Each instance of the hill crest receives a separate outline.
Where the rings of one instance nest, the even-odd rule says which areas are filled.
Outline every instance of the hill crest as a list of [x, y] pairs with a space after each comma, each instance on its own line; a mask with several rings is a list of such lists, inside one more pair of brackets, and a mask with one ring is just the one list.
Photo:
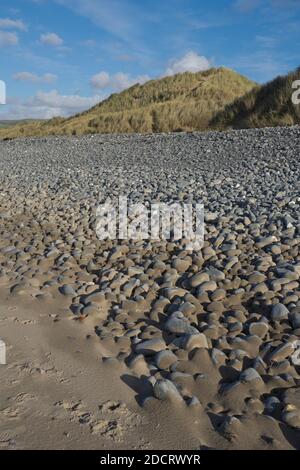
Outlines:
[[205, 130], [213, 116], [218, 112], [225, 109], [225, 106], [252, 89], [257, 84], [229, 69], [222, 67], [195, 73], [188, 72], [149, 81], [142, 85], [137, 84], [119, 93], [115, 93], [90, 109], [74, 116], [67, 118], [60, 117], [49, 120], [20, 125], [0, 130], [0, 138], [7, 137], [50, 135], [78, 135], [92, 133], [126, 133], [139, 132], [143, 133]]

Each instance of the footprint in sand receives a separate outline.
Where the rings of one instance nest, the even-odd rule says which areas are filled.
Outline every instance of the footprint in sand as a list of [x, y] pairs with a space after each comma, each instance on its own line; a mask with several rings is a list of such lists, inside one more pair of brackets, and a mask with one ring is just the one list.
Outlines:
[[98, 419], [89, 423], [91, 433], [98, 433], [106, 437], [116, 441], [122, 441], [123, 435], [141, 423], [143, 419], [138, 415], [130, 411], [124, 403], [112, 401], [107, 401], [99, 406], [99, 411], [104, 419]]
[[20, 418], [20, 416], [21, 412], [19, 408], [15, 407], [9, 407], [2, 409], [0, 412], [0, 416], [10, 419], [16, 419]]
[[25, 325], [30, 325], [35, 324], [38, 322], [34, 319], [20, 319], [17, 317], [13, 317], [15, 318], [8, 318], [8, 320], [13, 321], [15, 323], [19, 323]]
[[10, 439], [2, 440], [0, 438], [0, 448], [10, 448], [15, 446], [16, 444], [15, 440], [14, 439]]
[[12, 401], [15, 403], [22, 404], [26, 402], [35, 398], [35, 396], [29, 393], [19, 393], [19, 394], [13, 397], [9, 397], [8, 400], [8, 401]]
[[35, 398], [35, 396], [31, 394], [27, 393], [20, 393], [15, 396], [12, 396], [7, 399], [10, 405], [0, 410], [0, 416], [4, 419], [14, 420], [19, 419], [26, 413], [26, 402]]
[[124, 403], [109, 401], [102, 403], [98, 408], [97, 412], [93, 413], [85, 409], [85, 408], [81, 401], [75, 402], [60, 401], [54, 404], [63, 408], [63, 410], [69, 412], [71, 416], [70, 420], [72, 421], [76, 420], [79, 424], [88, 426], [91, 433], [100, 435], [115, 441], [122, 441], [124, 436], [132, 429], [142, 423], [142, 418], [138, 415], [130, 411]]
[[45, 363], [29, 362], [24, 362], [26, 363], [18, 364], [14, 367], [20, 372], [26, 373], [31, 375], [36, 374], [44, 375], [45, 374], [48, 376], [61, 376], [63, 372], [58, 370], [53, 366], [49, 364]]

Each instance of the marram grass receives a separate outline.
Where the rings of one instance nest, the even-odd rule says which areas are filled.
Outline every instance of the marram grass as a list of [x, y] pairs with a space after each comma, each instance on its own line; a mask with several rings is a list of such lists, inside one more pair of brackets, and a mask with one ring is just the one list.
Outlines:
[[224, 110], [227, 105], [251, 90], [255, 87], [255, 83], [229, 69], [223, 68], [214, 68], [203, 72], [193, 73], [185, 73], [150, 81], [143, 85], [135, 85], [120, 93], [111, 95], [110, 97], [89, 110], [69, 118], [62, 118], [58, 117], [47, 121], [37, 121], [18, 124], [8, 128], [0, 129], [0, 138], [13, 138], [25, 136], [66, 135], [79, 135], [93, 133], [143, 133], [206, 130], [213, 116], [218, 112]]

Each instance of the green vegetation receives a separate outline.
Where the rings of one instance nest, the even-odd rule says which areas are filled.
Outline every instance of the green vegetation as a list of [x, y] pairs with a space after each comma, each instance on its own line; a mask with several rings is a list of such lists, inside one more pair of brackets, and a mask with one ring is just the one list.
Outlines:
[[225, 109], [225, 106], [254, 88], [255, 83], [229, 69], [223, 68], [215, 68], [203, 72], [193, 73], [185, 73], [150, 81], [143, 85], [138, 84], [118, 94], [113, 94], [107, 99], [87, 111], [66, 119], [58, 117], [47, 121], [39, 121], [24, 123], [5, 129], [0, 129], [0, 138], [12, 138], [24, 136], [63, 135], [79, 135], [91, 133], [131, 133], [136, 132], [143, 133], [206, 130], [213, 116], [218, 112]]
[[265, 127], [286, 126], [300, 124], [300, 105], [294, 105], [292, 101], [292, 96], [293, 90], [292, 85], [294, 81], [300, 79], [300, 67], [296, 71], [292, 72], [285, 76], [280, 76], [264, 85], [259, 87], [254, 88], [242, 97], [237, 99], [214, 117], [210, 123], [210, 127], [221, 130], [233, 128], [254, 128]]

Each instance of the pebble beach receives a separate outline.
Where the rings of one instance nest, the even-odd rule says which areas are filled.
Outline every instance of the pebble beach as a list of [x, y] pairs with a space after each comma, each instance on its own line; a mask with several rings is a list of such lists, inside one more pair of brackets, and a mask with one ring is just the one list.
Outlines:
[[[4, 448], [80, 448], [153, 449], [300, 449], [300, 128], [296, 127], [219, 132], [145, 135], [100, 135], [19, 139], [0, 142], [0, 336], [6, 345], [7, 364], [0, 367], [2, 393], [0, 400], [0, 446]], [[99, 240], [96, 233], [96, 210], [100, 202], [108, 199], [115, 200], [125, 194], [131, 201], [144, 203], [201, 201], [204, 205], [205, 232], [203, 247], [198, 250], [187, 250], [185, 240]]]

